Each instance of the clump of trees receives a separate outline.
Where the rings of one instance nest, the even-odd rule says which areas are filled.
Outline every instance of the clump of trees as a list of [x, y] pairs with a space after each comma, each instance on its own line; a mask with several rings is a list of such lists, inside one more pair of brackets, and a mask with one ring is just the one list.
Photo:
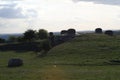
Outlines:
[[29, 30], [25, 31], [23, 38], [25, 41], [30, 42], [39, 41], [40, 39], [40, 44], [37, 45], [37, 49], [36, 50], [37, 52], [41, 52], [42, 50], [42, 52], [43, 53], [39, 54], [43, 56], [46, 52], [50, 50], [51, 46], [49, 40], [48, 41], [49, 34], [48, 36], [48, 31], [44, 29], [39, 29], [38, 31], [34, 30]]
[[24, 36], [24, 40], [29, 41], [34, 41], [35, 40], [37, 35], [36, 36], [36, 31], [31, 29], [28, 30], [23, 33], [24, 34], [23, 38]]
[[[23, 49], [25, 49], [23, 48], [30, 44], [34, 45], [30, 47], [34, 49], [33, 50], [37, 52], [37, 53], [41, 53], [42, 56], [43, 54], [47, 53], [47, 50], [48, 52], [51, 48], [51, 45], [49, 39], [48, 31], [44, 29], [39, 29], [38, 31], [36, 30], [28, 29], [30, 30], [26, 30], [23, 34], [24, 35], [18, 36], [11, 36], [6, 40], [5, 40], [1, 38], [0, 39], [0, 43], [5, 43], [3, 42], [9, 43], [13, 43], [14, 44], [15, 43], [16, 44], [17, 42], [18, 46], [17, 44], [15, 48], [14, 46], [14, 50], [17, 50], [17, 48], [22, 48], [19, 50]], [[24, 45], [19, 46], [19, 44], [24, 44]], [[37, 43], [39, 44], [36, 44]], [[12, 47], [12, 44], [11, 45]]]
[[75, 29], [71, 28], [67, 30], [62, 30], [60, 33], [61, 35], [66, 36], [75, 37], [76, 31]]
[[48, 39], [49, 35], [48, 37], [48, 31], [44, 29], [39, 29], [38, 31], [32, 30], [27, 30], [24, 34], [24, 35], [23, 39], [28, 42], [30, 42], [39, 41], [40, 39], [40, 44], [37, 45], [37, 47], [36, 52], [41, 54], [38, 55], [42, 57], [45, 56], [47, 52], [51, 49], [51, 47], [50, 43]]
[[[70, 40], [75, 37], [76, 31], [75, 29], [71, 28], [67, 30], [63, 30], [62, 29], [61, 34], [60, 36], [55, 36], [53, 32], [48, 33], [48, 31], [44, 29], [35, 30], [31, 29], [26, 30], [23, 34], [24, 35], [19, 36], [15, 37], [17, 36], [10, 36], [8, 40], [6, 40], [10, 43], [14, 43], [15, 42], [25, 44], [22, 46], [19, 47], [25, 48], [24, 47], [29, 44], [33, 44], [33, 47], [31, 47], [36, 49], [34, 50], [38, 53], [42, 53], [40, 55], [42, 56], [46, 54], [47, 52], [48, 51], [52, 48], [50, 47], [54, 47], [56, 45], [60, 44], [69, 40]], [[4, 42], [4, 40], [0, 39], [0, 42]], [[36, 43], [37, 41], [37, 45]]]
[[[111, 30], [106, 30], [104, 33], [105, 34], [111, 36], [113, 36], [114, 32]], [[100, 34], [104, 32], [102, 30], [102, 28], [96, 28], [95, 31], [95, 33]]]
[[41, 29], [38, 30], [38, 32], [35, 30], [30, 29], [26, 31], [25, 32], [23, 37], [25, 41], [29, 41], [29, 42], [33, 41], [38, 40], [48, 39], [48, 34], [47, 30]]

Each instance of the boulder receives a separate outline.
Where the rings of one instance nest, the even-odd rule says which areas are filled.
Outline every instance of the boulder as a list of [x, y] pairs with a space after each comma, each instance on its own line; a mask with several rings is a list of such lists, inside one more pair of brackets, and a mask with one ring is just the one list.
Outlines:
[[8, 67], [18, 67], [23, 65], [23, 60], [22, 60], [18, 58], [12, 58], [14, 59], [10, 59], [8, 62]]

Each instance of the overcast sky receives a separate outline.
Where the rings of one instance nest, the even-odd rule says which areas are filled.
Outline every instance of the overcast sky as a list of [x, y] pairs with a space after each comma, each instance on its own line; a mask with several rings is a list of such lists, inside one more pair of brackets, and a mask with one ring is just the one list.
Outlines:
[[41, 29], [45, 29], [49, 31], [59, 31], [70, 28], [74, 28], [79, 31], [86, 30], [93, 30], [98, 27], [100, 27], [105, 30], [109, 29], [120, 30], [120, 0], [0, 0], [0, 33], [23, 33], [25, 30], [30, 29], [37, 29], [35, 30]]

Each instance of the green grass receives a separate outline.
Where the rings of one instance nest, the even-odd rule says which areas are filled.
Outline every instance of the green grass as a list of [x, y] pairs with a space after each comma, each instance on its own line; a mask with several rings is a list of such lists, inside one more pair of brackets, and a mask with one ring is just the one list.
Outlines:
[[[37, 56], [35, 52], [22, 52], [8, 51], [0, 52], [0, 80], [120, 80], [120, 65], [114, 65], [108, 64], [109, 60], [120, 60], [120, 37], [118, 36], [112, 36], [100, 35], [92, 34], [88, 34], [86, 35], [82, 35], [72, 40], [60, 45], [55, 47], [49, 51], [46, 57], [41, 58]], [[24, 65], [20, 67], [13, 68], [9, 68], [7, 67], [7, 63], [10, 58], [19, 58], [23, 59], [24, 63]]]
[[[98, 65], [102, 64], [101, 65], [110, 60], [113, 60], [120, 59], [120, 54], [119, 56], [120, 48], [120, 37], [118, 36], [119, 37], [114, 37], [103, 35], [98, 35], [93, 34], [89, 35], [81, 35], [80, 37], [76, 38], [71, 41], [65, 43], [52, 49], [53, 50], [49, 51], [48, 55], [49, 55], [48, 57], [54, 58], [58, 64], [93, 64]], [[52, 60], [51, 61], [52, 63]]]

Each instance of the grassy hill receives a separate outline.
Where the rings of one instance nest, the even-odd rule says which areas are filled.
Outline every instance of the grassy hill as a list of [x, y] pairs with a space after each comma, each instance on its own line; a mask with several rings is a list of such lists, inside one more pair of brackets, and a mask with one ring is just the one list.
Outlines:
[[120, 37], [118, 36], [111, 36], [95, 34], [90, 34], [88, 35], [82, 35], [70, 41], [65, 43], [58, 46], [57, 46], [48, 52], [48, 57], [54, 58], [56, 61], [56, 63], [61, 64], [72, 64], [85, 65], [90, 64], [101, 65], [110, 60], [119, 60], [120, 58]]
[[[113, 65], [114, 63], [109, 64], [109, 61], [112, 60], [120, 60], [120, 37], [118, 36], [110, 36], [99, 34], [84, 34], [86, 35], [81, 35], [72, 40], [57, 46], [53, 48], [48, 52], [47, 56], [42, 58], [37, 56], [35, 52], [22, 52], [8, 51], [0, 52], [0, 80], [120, 80], [120, 75], [119, 77], [120, 71], [120, 65]], [[24, 60], [24, 66], [20, 67], [12, 68], [7, 68], [7, 63], [10, 58], [20, 58]]]

